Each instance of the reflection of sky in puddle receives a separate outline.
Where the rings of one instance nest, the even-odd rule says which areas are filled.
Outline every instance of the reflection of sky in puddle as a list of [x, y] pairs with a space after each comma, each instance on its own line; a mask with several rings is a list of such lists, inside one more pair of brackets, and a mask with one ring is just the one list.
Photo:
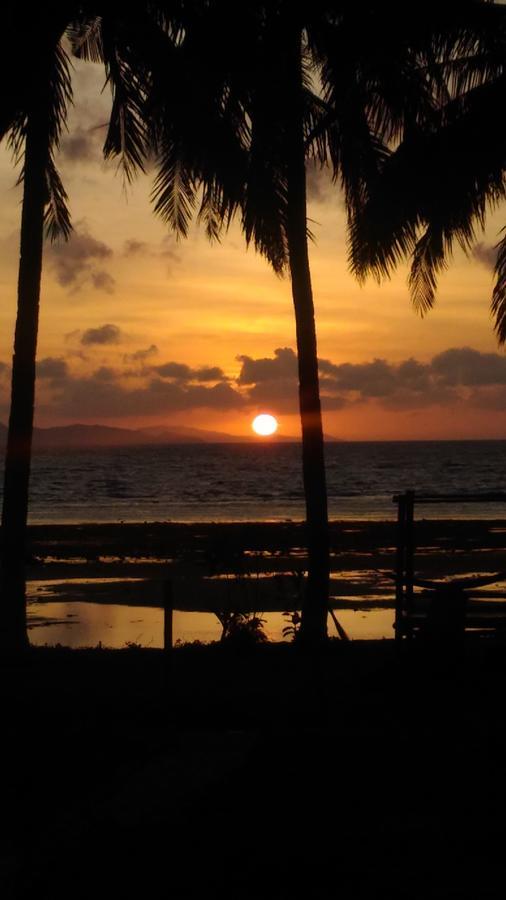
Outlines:
[[[96, 646], [100, 642], [107, 647], [118, 648], [132, 642], [148, 647], [158, 647], [162, 646], [163, 614], [162, 609], [76, 602], [42, 603], [31, 602], [28, 606], [29, 641], [35, 645], [60, 644], [71, 647]], [[369, 611], [337, 610], [335, 615], [351, 639], [379, 639], [393, 636], [393, 621], [394, 611], [390, 609]], [[220, 639], [221, 627], [216, 617], [209, 613], [175, 611], [173, 626], [174, 641], [210, 641]], [[282, 631], [288, 622], [279, 611], [263, 614], [266, 633], [271, 640], [278, 641], [283, 639]], [[329, 634], [334, 635], [335, 628], [329, 617]]]

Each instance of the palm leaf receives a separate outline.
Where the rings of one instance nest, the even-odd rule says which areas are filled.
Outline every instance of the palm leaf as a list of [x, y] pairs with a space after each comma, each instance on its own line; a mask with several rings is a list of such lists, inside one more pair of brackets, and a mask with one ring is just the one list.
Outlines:
[[155, 210], [168, 225], [181, 237], [187, 237], [193, 212], [196, 205], [196, 184], [191, 170], [183, 164], [177, 145], [169, 145], [165, 147], [160, 159], [158, 173], [155, 180], [152, 193]]
[[498, 252], [495, 268], [496, 281], [493, 292], [491, 308], [491, 312], [495, 318], [495, 330], [500, 344], [504, 344], [506, 340], [506, 237], [499, 243]]
[[51, 241], [55, 241], [59, 237], [63, 237], [64, 240], [68, 240], [72, 230], [70, 215], [68, 207], [68, 197], [54, 162], [53, 156], [51, 155], [49, 161], [47, 172], [47, 187], [48, 201], [45, 209], [44, 218], [44, 226], [46, 235]]
[[423, 235], [417, 240], [414, 250], [410, 273], [408, 282], [414, 307], [422, 316], [432, 308], [434, 302], [437, 283], [437, 273], [447, 267], [447, 254], [445, 254], [445, 243], [441, 230], [434, 227], [428, 227]]

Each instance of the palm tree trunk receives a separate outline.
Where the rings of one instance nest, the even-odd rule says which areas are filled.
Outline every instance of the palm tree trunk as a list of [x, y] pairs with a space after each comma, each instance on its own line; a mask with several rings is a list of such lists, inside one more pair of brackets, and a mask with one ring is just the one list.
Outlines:
[[24, 166], [24, 187], [22, 211], [18, 289], [18, 303], [12, 369], [11, 403], [6, 453], [2, 518], [2, 546], [0, 576], [0, 648], [9, 651], [17, 651], [27, 646], [25, 564], [26, 556], [28, 500], [35, 389], [35, 372], [43, 241], [44, 213], [47, 192], [46, 173], [48, 158], [48, 118], [44, 102], [30, 114], [27, 126]]
[[308, 555], [308, 580], [302, 608], [301, 637], [307, 644], [318, 644], [326, 638], [330, 572], [328, 515], [323, 433], [319, 386], [316, 330], [308, 250], [306, 188], [302, 79], [300, 37], [299, 33], [293, 58], [292, 101], [289, 105], [289, 122], [287, 130], [287, 175], [288, 209], [287, 233], [293, 302], [295, 311], [299, 382], [299, 399], [302, 430], [303, 481], [305, 493]]

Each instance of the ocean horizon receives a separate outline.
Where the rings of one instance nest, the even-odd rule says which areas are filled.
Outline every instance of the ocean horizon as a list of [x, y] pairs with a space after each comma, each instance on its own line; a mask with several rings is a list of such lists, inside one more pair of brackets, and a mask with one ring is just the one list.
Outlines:
[[[301, 520], [305, 517], [300, 443], [258, 443], [182, 444], [171, 445], [107, 448], [36, 453], [33, 458], [30, 496], [29, 519], [31, 524], [58, 523], [173, 521], [177, 522], [272, 521]], [[331, 519], [356, 520], [389, 520], [395, 518], [394, 494], [407, 490], [423, 493], [471, 493], [506, 492], [505, 440], [472, 441], [413, 441], [331, 442], [326, 445], [329, 515]], [[506, 518], [506, 504], [446, 503], [418, 512], [428, 518]]]

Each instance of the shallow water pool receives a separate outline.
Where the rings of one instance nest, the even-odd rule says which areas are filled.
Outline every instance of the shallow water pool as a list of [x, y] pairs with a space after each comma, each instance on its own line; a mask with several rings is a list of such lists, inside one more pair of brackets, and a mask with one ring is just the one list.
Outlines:
[[[132, 642], [145, 647], [161, 647], [163, 640], [163, 612], [160, 608], [126, 606], [87, 602], [39, 602], [28, 603], [28, 622], [30, 642], [35, 645], [52, 645], [59, 644], [75, 648], [97, 646], [100, 642], [104, 647], [121, 648]], [[351, 639], [377, 639], [393, 637], [393, 609], [374, 609], [369, 611], [337, 610], [336, 617]], [[185, 642], [197, 640], [205, 642], [220, 640], [221, 626], [216, 616], [212, 613], [175, 611], [173, 621], [173, 640]], [[283, 640], [283, 629], [287, 623], [281, 612], [269, 612], [262, 616], [265, 621], [265, 630], [270, 640], [277, 641]], [[329, 634], [335, 634], [334, 624], [329, 618]]]

